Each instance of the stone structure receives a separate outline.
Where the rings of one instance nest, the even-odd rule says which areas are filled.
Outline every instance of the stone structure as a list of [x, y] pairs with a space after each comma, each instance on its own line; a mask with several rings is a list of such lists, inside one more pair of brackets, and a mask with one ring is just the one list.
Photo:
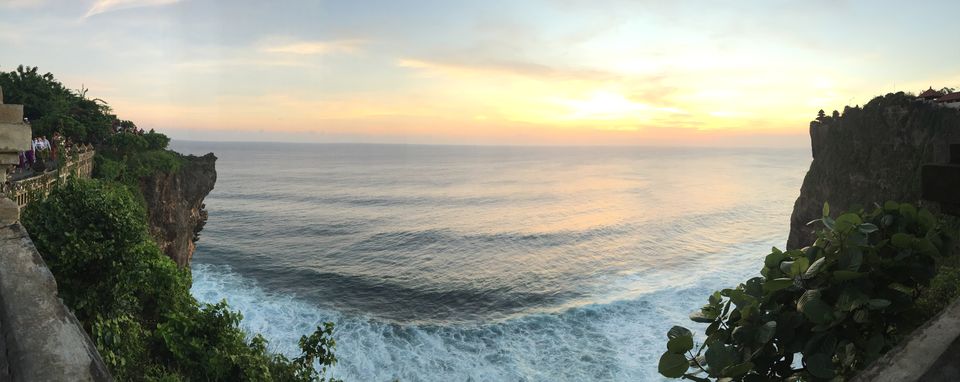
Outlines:
[[94, 151], [90, 146], [69, 147], [66, 151], [66, 158], [62, 167], [31, 177], [11, 182], [8, 193], [20, 208], [24, 207], [35, 198], [45, 196], [49, 193], [58, 182], [66, 181], [69, 177], [90, 178], [92, 174]]
[[[59, 299], [56, 281], [33, 244], [27, 232], [17, 223], [20, 205], [7, 197], [7, 170], [19, 162], [18, 152], [28, 150], [31, 144], [31, 129], [23, 120], [23, 105], [2, 105], [2, 90], [0, 90], [0, 183], [3, 187], [0, 191], [0, 381], [24, 382], [41, 381], [112, 381], [110, 374], [91, 340], [73, 314]], [[79, 159], [72, 171], [89, 173], [89, 164], [85, 169]], [[90, 162], [92, 149], [85, 161]]]
[[112, 381], [111, 376], [95, 346], [73, 314], [59, 299], [56, 281], [33, 244], [27, 232], [18, 224], [0, 227], [0, 337], [0, 348], [6, 348], [0, 355], [6, 361], [0, 361], [0, 380], [16, 382], [49, 381]]
[[[2, 88], [0, 88], [0, 190], [5, 190], [7, 183], [7, 172], [9, 168], [19, 163], [18, 152], [29, 150], [31, 143], [31, 128], [23, 122], [23, 105], [15, 105], [3, 104], [3, 97]], [[5, 197], [0, 192], [0, 227], [12, 224], [19, 219], [19, 206], [13, 201]]]

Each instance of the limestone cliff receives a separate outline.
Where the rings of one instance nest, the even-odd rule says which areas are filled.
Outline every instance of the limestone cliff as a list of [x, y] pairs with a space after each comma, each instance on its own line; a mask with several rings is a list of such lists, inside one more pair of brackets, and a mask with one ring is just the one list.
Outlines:
[[873, 203], [882, 203], [887, 200], [906, 201], [920, 204], [920, 166], [925, 163], [949, 161], [949, 143], [960, 143], [960, 111], [922, 102], [911, 96], [898, 93], [875, 98], [862, 108], [846, 108], [841, 116], [824, 116], [810, 123], [810, 132], [813, 160], [804, 180], [791, 217], [791, 225], [787, 248], [801, 248], [814, 242], [813, 228], [806, 223], [820, 217], [823, 203], [828, 201], [834, 213], [858, 206], [872, 208]]
[[161, 173], [141, 180], [141, 189], [147, 205], [149, 226], [152, 235], [163, 252], [170, 257], [181, 267], [188, 265], [193, 255], [198, 235], [206, 221], [207, 217], [203, 200], [214, 187], [216, 180], [215, 157], [212, 152], [200, 157], [186, 156], [180, 170], [172, 173]]

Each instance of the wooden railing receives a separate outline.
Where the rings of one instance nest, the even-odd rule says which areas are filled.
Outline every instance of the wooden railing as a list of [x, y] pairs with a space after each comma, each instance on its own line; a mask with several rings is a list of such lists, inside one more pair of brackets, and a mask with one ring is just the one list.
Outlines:
[[13, 200], [22, 208], [32, 201], [44, 197], [60, 182], [66, 181], [69, 177], [89, 178], [91, 177], [95, 152], [90, 146], [80, 146], [66, 150], [66, 161], [58, 168], [23, 179], [18, 180], [10, 183], [6, 192], [9, 196]]

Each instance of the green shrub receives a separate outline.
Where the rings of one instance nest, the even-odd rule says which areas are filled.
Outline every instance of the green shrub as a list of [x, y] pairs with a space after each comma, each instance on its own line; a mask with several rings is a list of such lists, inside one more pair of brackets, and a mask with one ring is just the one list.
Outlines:
[[147, 150], [165, 150], [170, 142], [170, 138], [163, 134], [155, 132], [152, 128], [150, 131], [143, 135], [143, 138], [147, 141]]
[[[872, 211], [842, 214], [835, 220], [829, 217], [829, 208], [825, 205], [817, 240], [812, 247], [784, 252], [775, 248], [765, 259], [761, 274], [734, 288], [719, 291], [710, 296], [707, 305], [691, 315], [693, 321], [708, 324], [705, 341], [695, 348], [692, 331], [677, 325], [668, 332], [667, 350], [660, 359], [659, 370], [662, 375], [673, 378], [748, 380], [830, 380], [850, 377], [888, 350], [915, 324], [916, 317], [907, 313], [918, 306], [917, 299], [934, 275], [938, 259], [949, 254], [952, 239], [941, 229], [938, 220], [927, 210], [918, 210], [911, 205], [888, 202]], [[942, 303], [936, 295], [928, 295], [938, 303]]]
[[125, 187], [95, 181], [73, 180], [54, 190], [46, 199], [29, 204], [21, 219], [51, 271], [56, 276], [64, 302], [73, 309], [82, 322], [91, 322], [98, 314], [108, 316], [118, 312], [130, 311], [136, 305], [135, 296], [142, 286], [133, 279], [143, 273], [141, 268], [154, 245], [147, 232], [144, 208]]
[[126, 163], [127, 165], [123, 176], [123, 180], [136, 183], [142, 178], [150, 176], [159, 173], [175, 173], [181, 168], [183, 161], [182, 157], [175, 152], [163, 150], [141, 152], [128, 156]]
[[126, 132], [122, 132], [111, 135], [107, 140], [106, 145], [102, 147], [102, 149], [112, 154], [120, 157], [141, 152], [147, 150], [148, 144], [147, 140], [142, 136], [132, 133]]
[[108, 158], [104, 155], [97, 153], [94, 157], [94, 163], [92, 176], [97, 179], [101, 179], [111, 181], [118, 180], [122, 175], [124, 167], [124, 163]]
[[945, 266], [940, 268], [937, 274], [931, 281], [929, 287], [923, 290], [917, 300], [916, 308], [916, 312], [919, 317], [917, 320], [919, 324], [926, 318], [932, 317], [940, 312], [960, 296], [960, 268], [948, 266]]
[[88, 331], [102, 357], [118, 380], [197, 381], [320, 381], [324, 375], [313, 368], [315, 362], [325, 369], [337, 361], [333, 355], [332, 324], [325, 325], [300, 341], [302, 355], [292, 360], [268, 352], [265, 340], [258, 335], [248, 341], [239, 326], [242, 315], [229, 309], [224, 301], [219, 304], [200, 304], [190, 294], [190, 274], [188, 269], [181, 269], [160, 251], [148, 234], [144, 208], [129, 187], [120, 184], [94, 180], [72, 180], [53, 190], [47, 198], [31, 203], [24, 212], [22, 221], [58, 283], [60, 295]]

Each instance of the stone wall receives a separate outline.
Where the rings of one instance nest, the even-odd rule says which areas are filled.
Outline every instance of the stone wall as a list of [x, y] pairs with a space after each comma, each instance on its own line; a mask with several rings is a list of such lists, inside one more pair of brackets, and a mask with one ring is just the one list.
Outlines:
[[92, 148], [85, 146], [70, 148], [67, 152], [67, 159], [62, 168], [44, 172], [38, 175], [12, 182], [8, 193], [10, 198], [15, 201], [22, 210], [28, 203], [36, 198], [46, 196], [58, 182], [66, 181], [69, 177], [76, 177], [88, 179], [91, 177], [95, 152]]
[[0, 229], [0, 341], [5, 351], [0, 358], [5, 358], [6, 370], [0, 370], [0, 376], [14, 382], [51, 381], [111, 381], [112, 377], [91, 340], [70, 310], [64, 306], [58, 296], [57, 283], [34, 246], [27, 233], [18, 223]]
[[[9, 168], [19, 163], [19, 152], [27, 150], [31, 147], [31, 131], [29, 126], [23, 122], [23, 105], [13, 105], [3, 104], [3, 97], [2, 88], [0, 88], [0, 188], [6, 184], [7, 172]], [[11, 200], [0, 193], [0, 226], [8, 225], [18, 220], [19, 214], [19, 206]]]
[[[24, 382], [43, 381], [113, 381], [93, 343], [73, 314], [59, 299], [56, 281], [34, 246], [27, 232], [17, 223], [20, 206], [0, 192], [0, 381]], [[23, 109], [21, 105], [2, 105], [2, 89], [0, 89], [0, 184], [5, 184], [8, 167], [19, 163], [18, 152], [30, 149], [31, 133], [29, 126], [22, 122]]]

